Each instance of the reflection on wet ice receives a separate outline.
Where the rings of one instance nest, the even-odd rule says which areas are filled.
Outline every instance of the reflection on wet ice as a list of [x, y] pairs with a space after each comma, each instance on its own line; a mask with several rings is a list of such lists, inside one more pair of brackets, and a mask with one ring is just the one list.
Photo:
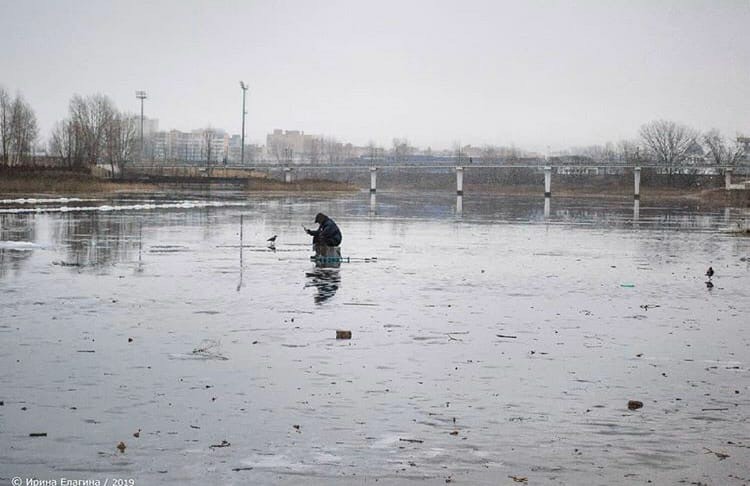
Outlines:
[[32, 256], [32, 249], [36, 247], [32, 242], [36, 239], [36, 227], [34, 219], [30, 215], [24, 214], [0, 214], [0, 278], [4, 277], [12, 270], [17, 270], [24, 261]]
[[321, 304], [327, 301], [335, 295], [339, 288], [341, 277], [339, 272], [340, 262], [326, 263], [320, 262], [316, 262], [315, 267], [311, 272], [306, 272], [306, 276], [308, 280], [304, 288], [313, 287], [318, 291], [314, 296], [314, 303]]

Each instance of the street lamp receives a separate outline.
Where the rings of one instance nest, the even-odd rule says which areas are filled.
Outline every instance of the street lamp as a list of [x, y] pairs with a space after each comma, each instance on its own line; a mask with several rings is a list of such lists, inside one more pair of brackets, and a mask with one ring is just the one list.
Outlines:
[[141, 104], [140, 136], [141, 140], [141, 161], [142, 163], [144, 148], [144, 129], [143, 131], [144, 123], [144, 101], [147, 97], [146, 91], [136, 91], [136, 98], [140, 100]]
[[244, 141], [245, 137], [245, 115], [247, 114], [245, 106], [246, 93], [248, 89], [247, 85], [242, 81], [240, 81], [240, 86], [243, 92], [242, 107], [242, 121], [241, 144], [241, 165], [244, 166], [244, 149], [245, 145]]

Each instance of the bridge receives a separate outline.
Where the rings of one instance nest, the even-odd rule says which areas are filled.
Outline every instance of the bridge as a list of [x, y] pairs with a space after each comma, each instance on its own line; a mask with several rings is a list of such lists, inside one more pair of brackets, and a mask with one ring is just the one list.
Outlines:
[[544, 173], [544, 197], [552, 197], [552, 174], [571, 174], [598, 175], [601, 171], [605, 174], [625, 174], [632, 171], [633, 177], [633, 199], [640, 199], [641, 174], [643, 169], [649, 169], [662, 173], [670, 173], [677, 174], [689, 171], [694, 174], [715, 175], [724, 174], [726, 190], [750, 190], [750, 180], [739, 183], [733, 183], [733, 175], [738, 168], [746, 176], [750, 171], [750, 167], [720, 167], [713, 165], [696, 165], [673, 167], [655, 164], [641, 164], [637, 166], [622, 164], [498, 164], [478, 164], [458, 165], [442, 163], [444, 164], [389, 164], [380, 166], [356, 164], [322, 165], [288, 165], [268, 164], [249, 166], [225, 165], [206, 166], [186, 165], [132, 165], [127, 167], [127, 173], [130, 177], [179, 182], [237, 182], [250, 178], [269, 178], [274, 173], [282, 173], [285, 183], [292, 183], [297, 172], [319, 173], [329, 171], [370, 172], [370, 192], [374, 194], [377, 190], [377, 176], [379, 171], [396, 170], [419, 171], [455, 171], [456, 181], [456, 195], [463, 196], [464, 171], [476, 169], [529, 169]]

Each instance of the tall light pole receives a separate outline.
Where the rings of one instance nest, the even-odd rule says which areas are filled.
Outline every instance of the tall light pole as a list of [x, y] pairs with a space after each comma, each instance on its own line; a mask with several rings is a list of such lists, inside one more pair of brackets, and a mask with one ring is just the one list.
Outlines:
[[245, 137], [245, 116], [247, 113], [245, 108], [245, 104], [246, 94], [248, 88], [246, 84], [242, 81], [240, 81], [240, 86], [243, 92], [242, 105], [242, 121], [241, 144], [241, 165], [244, 166], [244, 149], [245, 145], [244, 141]]
[[140, 100], [141, 104], [140, 128], [141, 148], [140, 155], [141, 163], [143, 159], [144, 145], [144, 101], [147, 97], [146, 91], [136, 91], [136, 98]]

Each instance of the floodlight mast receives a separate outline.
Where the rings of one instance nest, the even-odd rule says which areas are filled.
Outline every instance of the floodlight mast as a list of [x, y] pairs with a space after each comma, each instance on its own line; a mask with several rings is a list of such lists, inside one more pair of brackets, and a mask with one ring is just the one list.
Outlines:
[[144, 145], [144, 100], [148, 97], [145, 91], [140, 90], [136, 92], [136, 98], [140, 100], [141, 104], [140, 127], [141, 148], [140, 155], [141, 162], [143, 161]]
[[243, 94], [242, 105], [242, 121], [241, 144], [241, 165], [244, 166], [245, 130], [245, 117], [247, 113], [245, 107], [246, 93], [248, 89], [247, 85], [242, 81], [240, 81], [240, 86], [242, 90]]

